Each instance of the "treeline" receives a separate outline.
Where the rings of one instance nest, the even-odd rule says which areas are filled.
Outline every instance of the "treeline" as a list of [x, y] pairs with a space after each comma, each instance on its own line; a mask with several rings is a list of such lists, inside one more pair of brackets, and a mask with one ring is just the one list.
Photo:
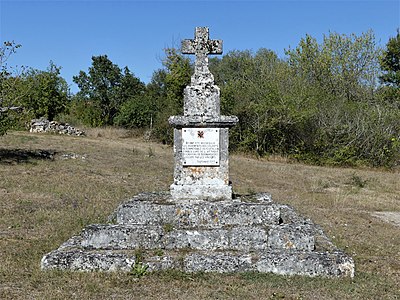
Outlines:
[[[383, 62], [388, 53], [382, 53], [376, 46], [373, 34], [369, 32], [360, 36], [347, 36], [331, 33], [320, 44], [310, 36], [305, 36], [296, 48], [287, 50], [285, 60], [279, 59], [275, 53], [262, 48], [254, 54], [248, 51], [238, 51], [229, 53], [220, 60], [213, 60], [213, 69], [223, 96], [223, 109], [225, 113], [237, 115], [242, 122], [232, 130], [233, 147], [243, 151], [255, 151], [260, 155], [274, 153], [317, 164], [393, 166], [400, 162], [400, 81], [388, 82], [385, 78], [392, 70], [385, 70]], [[396, 35], [397, 47], [400, 47], [400, 36]], [[399, 73], [399, 56], [397, 56], [397, 77]], [[381, 75], [383, 86], [378, 81], [383, 70], [385, 75]]]
[[[267, 48], [256, 51], [232, 51], [223, 56], [210, 58], [210, 70], [214, 75], [216, 84], [221, 88], [221, 114], [236, 115], [240, 120], [239, 124], [230, 131], [230, 145], [232, 150], [254, 153], [260, 156], [275, 154], [315, 164], [344, 165], [363, 165], [393, 167], [400, 163], [400, 33], [390, 39], [384, 50], [377, 47], [373, 33], [368, 32], [358, 36], [333, 33], [326, 35], [321, 43], [309, 35], [303, 38], [295, 48], [286, 50], [286, 58], [280, 58]], [[70, 96], [65, 80], [59, 76], [60, 68], [51, 63], [47, 71], [25, 70], [16, 76], [2, 63], [1, 107], [12, 104], [23, 107], [25, 117], [61, 118], [76, 125], [99, 126], [109, 125], [148, 130], [153, 138], [166, 143], [172, 143], [172, 130], [167, 121], [169, 116], [183, 113], [183, 88], [190, 83], [190, 77], [193, 72], [193, 61], [175, 49], [166, 49], [162, 68], [154, 72], [151, 81], [146, 85], [126, 67], [122, 69], [111, 61], [106, 55], [92, 57], [92, 66], [86, 71], [82, 71], [72, 79], [79, 86], [79, 93]], [[5, 128], [6, 123], [10, 124], [12, 111], [8, 109], [8, 113], [0, 113], [0, 127]], [[10, 42], [0, 55], [5, 58], [17, 48]]]

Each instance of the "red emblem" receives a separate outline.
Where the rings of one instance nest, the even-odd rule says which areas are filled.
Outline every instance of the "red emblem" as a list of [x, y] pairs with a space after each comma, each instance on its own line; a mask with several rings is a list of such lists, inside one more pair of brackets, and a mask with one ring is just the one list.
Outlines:
[[197, 135], [198, 133], [198, 138], [204, 138], [204, 131], [198, 131], [198, 132]]

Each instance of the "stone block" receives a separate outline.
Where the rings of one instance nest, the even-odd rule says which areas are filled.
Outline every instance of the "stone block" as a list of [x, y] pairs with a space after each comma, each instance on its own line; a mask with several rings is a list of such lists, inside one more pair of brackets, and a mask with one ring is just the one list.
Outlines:
[[223, 229], [216, 229], [212, 230], [175, 230], [165, 235], [164, 243], [166, 249], [184, 249], [207, 250], [226, 250], [230, 248], [230, 234], [229, 230]]
[[248, 254], [238, 255], [227, 253], [209, 252], [207, 253], [196, 253], [190, 254], [185, 257], [183, 261], [184, 266], [182, 271], [189, 272], [215, 272], [219, 273], [242, 272], [250, 271], [253, 269], [251, 256]]
[[270, 195], [259, 195], [260, 201], [255, 198], [251, 198], [249, 202], [243, 202], [239, 199], [232, 201], [218, 201], [214, 202], [198, 201], [192, 201], [170, 202], [168, 197], [161, 198], [158, 203], [153, 200], [154, 194], [141, 194], [140, 196], [122, 204], [117, 209], [115, 213], [115, 218], [116, 222], [121, 224], [156, 225], [170, 224], [176, 228], [205, 227], [218, 227], [234, 225], [242, 226], [257, 225], [275, 225], [279, 224], [280, 218], [280, 208], [270, 200]]
[[230, 233], [230, 249], [233, 250], [245, 251], [246, 252], [264, 250], [268, 248], [268, 243], [267, 245], [268, 238], [268, 234], [265, 228], [262, 228], [258, 226], [240, 226], [236, 227], [233, 227]]
[[149, 225], [155, 225], [170, 224], [174, 223], [176, 211], [176, 208], [172, 205], [167, 203], [163, 204], [159, 204], [145, 201], [140, 201], [134, 200], [123, 204], [118, 207], [115, 216], [116, 223], [121, 224]]
[[281, 225], [275, 226], [269, 229], [268, 236], [268, 247], [272, 249], [292, 249], [308, 251], [313, 251], [315, 248], [315, 244], [314, 231], [311, 225], [307, 224], [285, 224]]
[[315, 276], [334, 277], [354, 277], [354, 264], [353, 260], [342, 252], [315, 252], [293, 251], [269, 251], [262, 254], [256, 265], [256, 270], [262, 272], [273, 273], [283, 275], [305, 275], [313, 277]]
[[199, 228], [197, 229], [179, 229], [157, 226], [131, 225], [121, 225], [91, 225], [84, 229], [80, 235], [63, 244], [59, 249], [69, 249], [76, 247], [86, 250], [91, 250], [95, 249], [106, 250], [145, 249], [151, 250], [164, 249], [170, 250], [179, 249], [210, 250], [226, 250], [249, 251], [265, 250], [269, 248], [268, 242], [268, 231], [260, 227], [248, 226], [206, 229]]
[[210, 185], [212, 184], [206, 185], [194, 184], [192, 185], [188, 184], [182, 185], [176, 184], [172, 184], [170, 187], [171, 194], [173, 198], [177, 200], [181, 199], [190, 200], [195, 200], [199, 199], [211, 201], [222, 200], [228, 199], [232, 198], [232, 187], [228, 185], [220, 184]]
[[160, 256], [153, 256], [146, 258], [144, 264], [148, 267], [147, 271], [151, 272], [154, 271], [158, 271], [172, 269], [179, 269], [181, 268], [179, 259], [174, 258], [170, 255], [162, 255]]
[[[272, 273], [282, 275], [297, 275], [331, 277], [354, 277], [354, 263], [352, 259], [340, 251], [330, 252], [278, 251], [263, 251], [250, 253], [242, 252], [194, 251], [186, 250], [182, 252], [175, 252], [166, 251], [161, 255], [156, 255], [146, 252], [141, 263], [148, 267], [147, 271], [154, 271], [170, 269], [176, 269], [186, 272], [213, 272], [222, 273], [254, 271], [264, 273]], [[44, 256], [41, 262], [41, 267], [44, 271], [53, 269], [79, 271], [120, 271], [127, 272], [131, 271], [135, 264], [135, 253], [131, 251], [118, 253], [107, 251], [55, 250]]]
[[133, 254], [131, 257], [121, 253], [105, 252], [92, 252], [77, 250], [61, 251], [55, 250], [45, 255], [41, 261], [41, 267], [43, 270], [56, 269], [61, 270], [84, 271], [130, 271], [135, 262], [135, 258]]
[[139, 248], [148, 249], [154, 249], [162, 247], [162, 238], [164, 234], [162, 227], [158, 226], [123, 225], [91, 225], [84, 229], [81, 235], [82, 239], [81, 242], [81, 246], [87, 249], [141, 249]]

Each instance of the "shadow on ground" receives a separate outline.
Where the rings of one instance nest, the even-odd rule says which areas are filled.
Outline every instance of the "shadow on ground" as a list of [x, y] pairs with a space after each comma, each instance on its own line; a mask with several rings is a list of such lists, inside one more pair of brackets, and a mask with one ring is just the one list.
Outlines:
[[43, 150], [39, 149], [35, 150], [15, 149], [0, 149], [0, 164], [8, 164], [29, 163], [35, 160], [53, 160], [56, 153], [56, 151], [52, 150]]

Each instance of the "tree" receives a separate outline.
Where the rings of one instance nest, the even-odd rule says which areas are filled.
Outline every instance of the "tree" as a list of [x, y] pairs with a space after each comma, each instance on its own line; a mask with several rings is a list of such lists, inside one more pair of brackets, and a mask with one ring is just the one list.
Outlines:
[[[3, 134], [13, 121], [20, 121], [30, 117], [45, 117], [51, 120], [59, 113], [64, 111], [68, 103], [69, 97], [69, 92], [67, 83], [60, 75], [60, 68], [51, 62], [46, 71], [31, 69], [24, 67], [18, 70], [9, 68], [6, 62], [10, 55], [14, 53], [21, 46], [11, 42], [5, 42], [2, 48], [0, 48], [0, 61], [1, 65], [0, 82], [0, 105], [1, 109], [0, 116], [0, 133]], [[23, 109], [23, 114], [14, 115], [13, 108], [19, 108]]]
[[153, 115], [154, 113], [152, 105], [152, 99], [149, 94], [146, 94], [139, 96], [134, 97], [125, 102], [121, 105], [120, 110], [118, 114], [115, 119], [115, 125], [124, 127], [129, 128], [144, 128], [146, 127], [151, 128], [152, 126]]
[[14, 54], [21, 45], [17, 44], [13, 41], [5, 41], [0, 48], [0, 135], [5, 134], [7, 130], [11, 127], [15, 118], [15, 106], [17, 102], [17, 96], [15, 93], [16, 87], [19, 83], [20, 79], [20, 74], [14, 70], [14, 71], [6, 64], [10, 56]]
[[286, 154], [300, 137], [294, 129], [301, 122], [307, 111], [304, 107], [302, 100], [306, 99], [299, 90], [298, 86], [291, 74], [287, 63], [281, 59], [271, 50], [261, 48], [255, 54], [248, 50], [242, 51], [232, 51], [228, 53], [221, 59], [212, 59], [210, 69], [214, 73], [217, 83], [221, 88], [221, 109], [224, 114], [233, 114], [238, 116], [240, 121], [238, 125], [231, 129], [230, 147], [246, 151], [254, 151], [261, 155], [268, 153], [277, 153]]
[[137, 78], [133, 75], [127, 67], [124, 68], [124, 72], [105, 55], [92, 56], [92, 66], [89, 67], [88, 74], [84, 71], [80, 71], [79, 75], [73, 77], [73, 81], [77, 84], [80, 90], [77, 94], [77, 98], [81, 101], [86, 101], [90, 103], [92, 107], [98, 107], [101, 112], [101, 125], [112, 125], [117, 115], [122, 104], [136, 96], [144, 91], [144, 84]]
[[49, 66], [46, 71], [31, 69], [28, 71], [24, 79], [25, 90], [27, 90], [26, 94], [22, 97], [21, 105], [23, 105], [28, 114], [29, 114], [36, 118], [44, 117], [50, 120], [53, 120], [57, 114], [64, 112], [69, 102], [69, 90], [67, 82], [60, 75], [61, 67], [56, 66], [51, 60]]
[[387, 166], [397, 165], [399, 158], [399, 128], [398, 123], [399, 111], [377, 100], [380, 49], [376, 46], [373, 33], [370, 31], [357, 36], [353, 33], [349, 36], [332, 33], [324, 37], [323, 44], [318, 44], [315, 38], [308, 36], [300, 41], [299, 46], [287, 52], [292, 77], [300, 81], [310, 97], [314, 98], [315, 111], [310, 119], [308, 137], [303, 144], [298, 144], [296, 157], [300, 159], [320, 163], [339, 164], [344, 165], [365, 164]]
[[379, 66], [378, 59], [380, 51], [376, 45], [373, 31], [369, 31], [358, 36], [353, 34], [348, 36], [335, 33], [331, 33], [323, 38], [323, 44], [318, 44], [317, 40], [309, 35], [302, 39], [296, 48], [287, 50], [288, 62], [294, 71], [305, 79], [307, 83], [318, 87], [323, 94], [339, 97], [354, 101], [366, 101], [370, 99], [377, 86], [376, 78], [379, 72]]
[[126, 101], [126, 100], [139, 95], [143, 95], [145, 91], [145, 83], [141, 82], [139, 78], [135, 77], [134, 74], [130, 71], [128, 67], [124, 67], [123, 74], [121, 78], [121, 82], [119, 90], [119, 96], [122, 101]]
[[153, 73], [152, 79], [147, 88], [148, 99], [152, 99], [152, 103], [154, 120], [154, 134], [164, 143], [170, 143], [172, 140], [172, 128], [168, 123], [169, 116], [174, 115], [178, 115], [183, 113], [183, 105], [184, 89], [190, 82], [190, 78], [193, 71], [192, 65], [190, 59], [179, 53], [177, 49], [173, 48], [165, 48], [165, 58], [162, 60], [163, 68], [158, 70]]
[[399, 111], [377, 101], [376, 94], [379, 69], [378, 60], [380, 49], [376, 46], [372, 32], [358, 36], [354, 35], [349, 36], [332, 33], [325, 37], [322, 43], [318, 43], [316, 39], [307, 35], [294, 50], [287, 50], [287, 60], [279, 59], [276, 54], [267, 49], [261, 49], [254, 53], [250, 51], [231, 51], [220, 59], [210, 59], [210, 68], [221, 91], [221, 109], [223, 114], [233, 114], [238, 116], [240, 121], [230, 132], [230, 146], [234, 149], [254, 152], [260, 155], [278, 154], [313, 163], [345, 165], [365, 164], [385, 166], [393, 166], [399, 162]]
[[400, 88], [400, 31], [398, 28], [396, 37], [390, 38], [386, 46], [386, 50], [384, 51], [382, 56], [380, 60], [380, 65], [383, 73], [380, 77], [381, 82], [385, 85], [390, 86], [397, 88]]
[[384, 102], [392, 105], [399, 110], [400, 106], [400, 30], [398, 29], [396, 37], [390, 38], [382, 55], [380, 59], [380, 63], [381, 69], [383, 74], [379, 78], [381, 83], [383, 84], [378, 91], [380, 97]]
[[178, 50], [174, 48], [166, 48], [165, 51], [166, 56], [164, 60], [163, 59], [163, 64], [166, 69], [165, 81], [165, 85], [167, 94], [167, 101], [171, 114], [178, 114], [182, 113], [183, 109], [183, 93], [184, 89], [190, 82], [191, 75], [193, 71], [190, 61], [190, 59], [178, 53]]

